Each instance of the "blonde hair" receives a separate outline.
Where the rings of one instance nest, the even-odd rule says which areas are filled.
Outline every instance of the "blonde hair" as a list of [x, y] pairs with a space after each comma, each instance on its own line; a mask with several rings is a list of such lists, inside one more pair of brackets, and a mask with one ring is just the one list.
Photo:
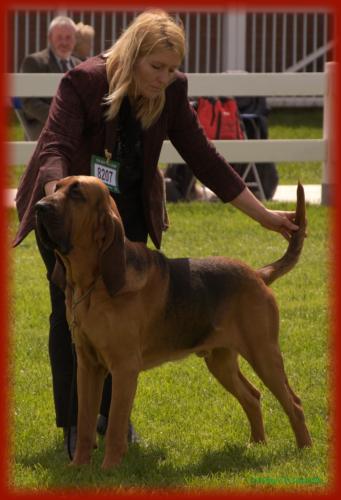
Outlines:
[[81, 40], [83, 36], [86, 36], [93, 39], [95, 32], [94, 28], [90, 25], [85, 24], [81, 22], [78, 22], [76, 25], [76, 38], [77, 40]]
[[135, 98], [134, 104], [137, 118], [141, 121], [142, 129], [147, 129], [160, 115], [165, 103], [165, 92], [153, 99], [136, 95], [136, 83], [134, 79], [134, 64], [142, 57], [149, 55], [155, 50], [166, 49], [171, 50], [178, 54], [181, 61], [185, 53], [185, 34], [182, 24], [178, 24], [170, 15], [161, 10], [150, 10], [138, 15], [105, 55], [107, 57], [106, 64], [107, 76], [109, 84], [109, 93], [105, 100], [109, 107], [107, 118], [112, 119], [117, 115], [124, 96], [128, 94]]
[[90, 55], [91, 45], [93, 41], [95, 35], [95, 31], [93, 27], [89, 25], [80, 22], [76, 24], [76, 41], [73, 53], [77, 56], [84, 58], [88, 57]]

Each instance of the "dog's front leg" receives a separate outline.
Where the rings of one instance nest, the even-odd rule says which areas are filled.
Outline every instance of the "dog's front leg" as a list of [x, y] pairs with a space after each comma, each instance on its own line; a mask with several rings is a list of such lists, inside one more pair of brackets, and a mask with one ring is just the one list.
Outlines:
[[124, 367], [112, 369], [112, 397], [107, 430], [105, 440], [105, 454], [102, 466], [103, 469], [109, 469], [118, 465], [121, 461], [128, 448], [128, 440], [127, 442], [129, 420], [137, 387], [138, 372], [135, 368], [131, 369]]
[[92, 450], [96, 441], [96, 425], [106, 371], [103, 367], [96, 363], [83, 348], [77, 346], [77, 381], [78, 403], [77, 438], [76, 451], [71, 465], [81, 465], [90, 463]]

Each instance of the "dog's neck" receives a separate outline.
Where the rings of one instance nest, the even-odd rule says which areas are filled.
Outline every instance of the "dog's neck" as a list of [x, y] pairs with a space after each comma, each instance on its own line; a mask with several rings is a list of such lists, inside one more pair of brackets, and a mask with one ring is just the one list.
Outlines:
[[69, 286], [79, 294], [85, 293], [94, 283], [97, 280], [100, 273], [100, 269], [98, 259], [92, 258], [90, 253], [82, 251], [78, 252], [74, 249], [67, 256], [60, 256], [63, 262], [66, 270], [66, 281]]

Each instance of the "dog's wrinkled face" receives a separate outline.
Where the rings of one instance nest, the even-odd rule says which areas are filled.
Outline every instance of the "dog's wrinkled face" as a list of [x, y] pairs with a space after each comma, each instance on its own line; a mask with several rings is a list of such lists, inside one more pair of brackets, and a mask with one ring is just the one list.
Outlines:
[[63, 255], [68, 255], [75, 246], [86, 246], [88, 239], [94, 238], [100, 224], [99, 216], [110, 208], [118, 217], [117, 209], [105, 185], [94, 177], [80, 176], [71, 176], [63, 179], [57, 183], [54, 193], [45, 197], [36, 204], [36, 225], [39, 236], [45, 246], [58, 251]]
[[104, 183], [96, 178], [88, 176], [71, 176], [63, 179], [57, 183], [55, 192], [39, 201], [36, 205], [36, 225], [39, 236], [44, 245], [53, 250], [62, 257], [66, 257], [71, 267], [78, 268], [80, 257], [88, 272], [96, 268], [101, 274], [108, 292], [112, 297], [124, 286], [126, 269], [124, 228], [116, 205]]

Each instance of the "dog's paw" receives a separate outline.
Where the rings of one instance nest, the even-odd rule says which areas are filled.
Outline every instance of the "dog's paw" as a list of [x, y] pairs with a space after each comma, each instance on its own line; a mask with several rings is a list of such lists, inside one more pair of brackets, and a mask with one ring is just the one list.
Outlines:
[[267, 441], [265, 437], [258, 438], [256, 439], [252, 437], [251, 437], [249, 441], [246, 446], [248, 447], [246, 448], [253, 448], [251, 447], [258, 446], [263, 445], [263, 446], [267, 445]]
[[75, 455], [75, 456], [71, 462], [70, 462], [69, 466], [74, 467], [90, 464], [91, 458], [90, 456], [79, 456]]
[[120, 465], [122, 461], [122, 456], [118, 456], [120, 457], [109, 458], [111, 459], [106, 458], [105, 457], [101, 466], [102, 470], [107, 470], [105, 471], [111, 470]]

